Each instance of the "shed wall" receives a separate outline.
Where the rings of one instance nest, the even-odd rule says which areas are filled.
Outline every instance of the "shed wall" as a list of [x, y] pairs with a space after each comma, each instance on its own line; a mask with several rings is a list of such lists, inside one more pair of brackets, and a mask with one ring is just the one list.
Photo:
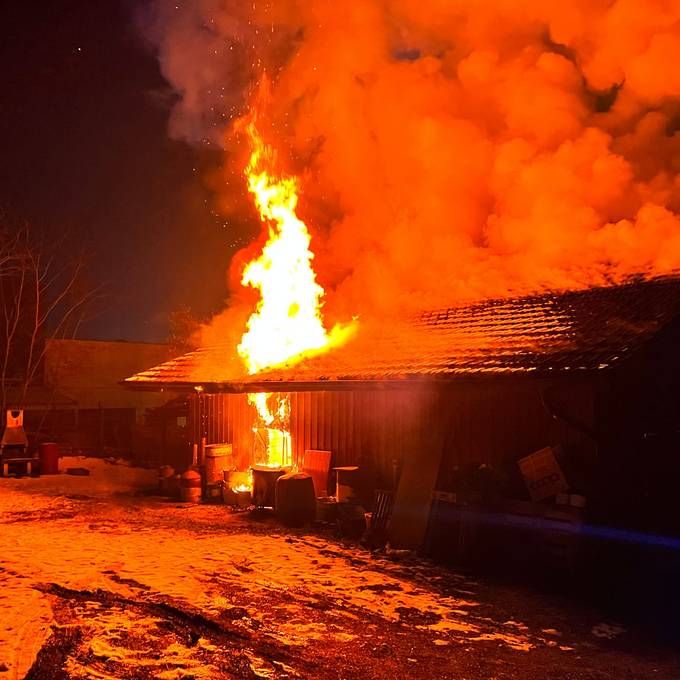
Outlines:
[[[291, 432], [294, 460], [301, 461], [304, 451], [310, 449], [331, 450], [333, 466], [358, 465], [372, 473], [376, 484], [390, 486], [395, 462], [399, 465], [409, 453], [416, 456], [423, 445], [442, 447], [444, 454], [439, 486], [446, 490], [455, 466], [478, 463], [511, 468], [517, 459], [547, 445], [562, 444], [573, 450], [587, 453], [592, 444], [581, 430], [563, 419], [552, 417], [545, 404], [544, 391], [552, 387], [539, 381], [516, 380], [483, 384], [478, 383], [429, 390], [321, 391], [291, 393]], [[205, 435], [207, 443], [231, 442], [242, 466], [249, 465], [253, 442], [254, 409], [247, 403], [247, 394], [202, 394], [193, 398], [192, 421], [195, 442]], [[589, 386], [569, 383], [559, 389], [559, 411], [575, 421], [591, 425], [593, 416], [592, 394]]]
[[[331, 450], [333, 466], [356, 465], [375, 470], [381, 483], [391, 482], [394, 460], [401, 460], [412, 439], [408, 435], [409, 427], [408, 416], [417, 397], [410, 391], [362, 392], [318, 392], [290, 393], [291, 409], [291, 434], [294, 460], [301, 461], [305, 451], [309, 449]], [[192, 410], [192, 421], [195, 442], [205, 435], [207, 443], [229, 442], [233, 444], [235, 454], [244, 466], [249, 463], [253, 444], [254, 409], [247, 403], [247, 394], [203, 394], [193, 399]]]

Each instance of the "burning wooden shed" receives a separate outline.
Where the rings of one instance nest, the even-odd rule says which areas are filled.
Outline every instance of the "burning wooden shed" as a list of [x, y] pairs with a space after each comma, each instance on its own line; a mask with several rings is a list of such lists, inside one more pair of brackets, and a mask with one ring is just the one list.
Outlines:
[[306, 450], [330, 450], [333, 466], [360, 466], [367, 490], [393, 487], [398, 491], [393, 524], [402, 544], [421, 548], [427, 527], [430, 537], [438, 535], [437, 522], [445, 522], [447, 505], [530, 504], [530, 496], [517, 462], [546, 446], [555, 450], [570, 493], [587, 499], [590, 519], [597, 522], [680, 534], [678, 514], [670, 512], [680, 468], [677, 455], [679, 410], [680, 278], [667, 277], [615, 286], [481, 302], [475, 305], [430, 311], [410, 321], [382, 325], [362, 324], [356, 337], [347, 344], [292, 365], [248, 375], [234, 369], [234, 347], [205, 347], [127, 378], [129, 388], [191, 392], [191, 426], [195, 442], [232, 443], [235, 457], [244, 465], [253, 464], [256, 410], [249, 404], [253, 394], [271, 394], [275, 405], [286, 404], [271, 427], [289, 433], [290, 460], [298, 463]]

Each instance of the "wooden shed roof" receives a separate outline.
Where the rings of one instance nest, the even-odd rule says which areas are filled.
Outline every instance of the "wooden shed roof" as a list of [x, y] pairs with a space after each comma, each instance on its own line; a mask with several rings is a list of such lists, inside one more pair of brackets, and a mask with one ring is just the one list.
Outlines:
[[489, 300], [472, 305], [429, 311], [412, 320], [378, 324], [374, 322], [360, 323], [357, 335], [343, 346], [292, 364], [261, 372], [251, 376], [246, 375], [232, 345], [202, 348], [130, 377], [124, 382], [129, 386], [154, 389], [202, 387], [209, 391], [281, 391], [319, 389], [338, 389], [364, 383], [443, 380], [492, 375], [548, 375], [609, 369], [620, 364], [680, 315], [680, 277], [673, 276], [577, 291], [543, 293], [519, 298]]

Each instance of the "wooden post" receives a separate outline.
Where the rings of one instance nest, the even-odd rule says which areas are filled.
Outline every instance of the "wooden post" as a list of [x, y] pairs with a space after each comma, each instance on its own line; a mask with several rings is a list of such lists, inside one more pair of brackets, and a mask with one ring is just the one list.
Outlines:
[[408, 443], [404, 450], [403, 467], [395, 497], [392, 517], [390, 522], [389, 539], [393, 547], [421, 551], [424, 547], [432, 501], [432, 497], [438, 477], [444, 442], [444, 433], [434, 427], [436, 410], [441, 407], [439, 403], [439, 395], [431, 393], [416, 393], [410, 411], [404, 414], [407, 421], [405, 436]]
[[103, 456], [104, 450], [104, 430], [103, 409], [101, 400], [98, 403], [99, 417], [99, 421], [98, 444], [99, 454]]

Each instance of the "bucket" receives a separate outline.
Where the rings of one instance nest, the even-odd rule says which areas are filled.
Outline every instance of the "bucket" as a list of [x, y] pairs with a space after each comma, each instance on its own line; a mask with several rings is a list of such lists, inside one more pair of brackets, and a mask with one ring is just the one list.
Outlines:
[[236, 492], [230, 487], [225, 483], [222, 487], [222, 502], [226, 505], [232, 506], [237, 504], [237, 499]]
[[206, 484], [206, 490], [205, 497], [207, 502], [212, 503], [223, 503], [223, 492], [224, 482], [218, 482], [213, 484]]
[[252, 495], [251, 491], [238, 491], [235, 493], [236, 497], [236, 506], [240, 508], [247, 508], [251, 505], [252, 499]]
[[201, 499], [201, 476], [196, 470], [188, 470], [180, 476], [180, 498], [181, 502], [199, 503]]
[[41, 475], [54, 475], [59, 473], [59, 449], [58, 444], [52, 442], [40, 444], [39, 449], [40, 471]]
[[159, 491], [161, 495], [170, 495], [172, 485], [171, 481], [175, 474], [174, 469], [168, 465], [164, 465], [159, 468]]
[[316, 499], [316, 515], [320, 522], [336, 523], [338, 510], [338, 504], [336, 498], [332, 497], [321, 497]]
[[281, 468], [272, 468], [265, 466], [252, 466], [252, 472], [253, 487], [252, 496], [253, 504], [259, 507], [269, 507], [274, 508], [275, 504], [276, 480], [287, 472]]
[[233, 456], [232, 444], [226, 444], [212, 444], [205, 447], [205, 455], [204, 460], [206, 483], [208, 485], [218, 483], [224, 479], [224, 471], [229, 469], [231, 465]]
[[180, 488], [180, 501], [187, 503], [194, 503], [198, 504], [201, 500], [201, 491], [200, 487], [196, 488], [191, 487], [189, 488]]
[[252, 487], [252, 471], [250, 470], [243, 471], [233, 470], [226, 470], [224, 473], [224, 481], [226, 486], [233, 488], [244, 485]]

